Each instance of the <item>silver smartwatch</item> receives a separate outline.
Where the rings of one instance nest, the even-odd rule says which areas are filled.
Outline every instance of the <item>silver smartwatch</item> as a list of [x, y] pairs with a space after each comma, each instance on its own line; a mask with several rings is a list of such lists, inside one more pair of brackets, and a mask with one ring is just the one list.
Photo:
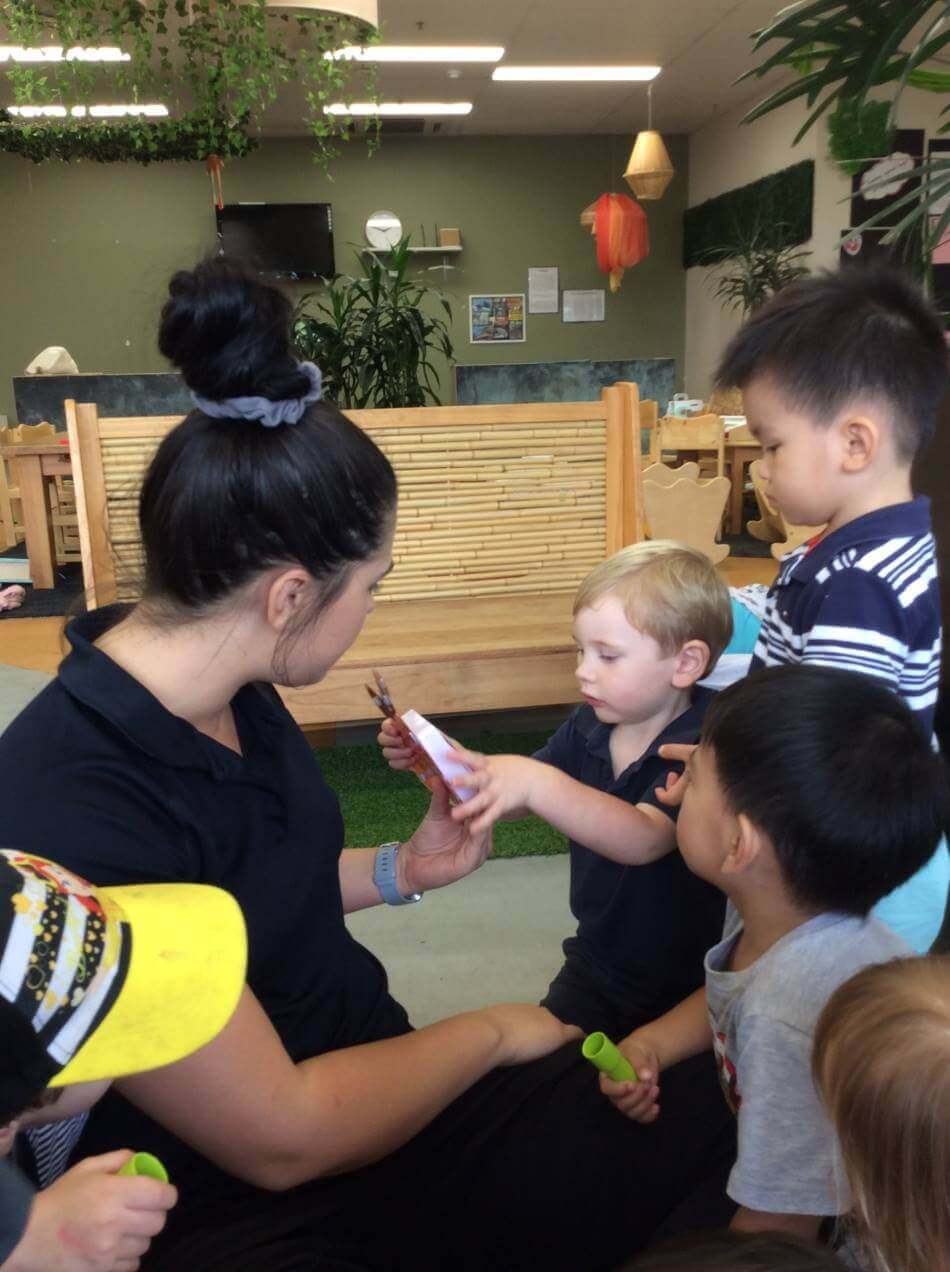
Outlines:
[[398, 890], [396, 866], [400, 843], [396, 841], [380, 845], [376, 851], [373, 875], [373, 881], [386, 905], [399, 906], [417, 903], [422, 899], [422, 893], [415, 893], [405, 896]]

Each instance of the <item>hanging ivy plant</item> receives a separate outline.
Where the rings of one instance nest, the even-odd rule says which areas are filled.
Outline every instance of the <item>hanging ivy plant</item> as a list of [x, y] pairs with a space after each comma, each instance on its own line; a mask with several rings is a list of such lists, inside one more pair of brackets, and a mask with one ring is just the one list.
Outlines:
[[136, 120], [118, 124], [105, 122], [61, 123], [55, 121], [21, 123], [12, 119], [6, 110], [0, 110], [0, 148], [38, 163], [51, 159], [66, 161], [85, 159], [100, 162], [136, 162], [145, 165], [155, 162], [203, 160], [212, 153], [223, 159], [240, 158], [254, 150], [259, 143], [240, 129], [199, 119], [158, 119], [152, 122]]
[[[22, 123], [10, 121], [0, 126], [0, 146], [39, 161], [47, 158], [152, 161], [181, 158], [235, 157], [254, 147], [247, 129], [260, 128], [262, 114], [275, 102], [282, 86], [293, 83], [303, 89], [315, 159], [326, 169], [353, 131], [351, 118], [323, 114], [331, 100], [376, 99], [374, 66], [323, 56], [347, 44], [366, 44], [375, 35], [356, 19], [319, 13], [275, 14], [262, 0], [12, 0], [5, 6], [9, 41], [18, 45], [119, 46], [130, 60], [103, 65], [76, 60], [57, 63], [10, 63], [5, 69], [17, 105], [91, 105], [104, 98], [135, 103], [162, 102], [170, 108], [172, 120], [104, 124], [78, 119]], [[371, 149], [377, 142], [377, 129], [371, 126], [366, 135]]]

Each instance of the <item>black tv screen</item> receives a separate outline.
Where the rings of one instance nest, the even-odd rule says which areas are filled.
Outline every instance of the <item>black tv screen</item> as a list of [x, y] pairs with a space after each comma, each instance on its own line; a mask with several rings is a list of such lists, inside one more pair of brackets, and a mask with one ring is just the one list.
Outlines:
[[324, 203], [237, 203], [217, 211], [217, 226], [220, 250], [224, 256], [239, 260], [261, 273], [275, 277], [312, 279], [335, 274], [331, 205]]

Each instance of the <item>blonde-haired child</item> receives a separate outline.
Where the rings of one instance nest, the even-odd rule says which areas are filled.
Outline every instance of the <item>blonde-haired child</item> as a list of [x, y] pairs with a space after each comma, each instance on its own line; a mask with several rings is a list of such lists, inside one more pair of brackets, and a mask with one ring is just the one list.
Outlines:
[[838, 988], [828, 1002], [816, 1026], [813, 1057], [814, 1076], [837, 1133], [854, 1206], [853, 1215], [867, 1260], [876, 1272], [948, 1272], [950, 1268], [950, 956], [892, 961], [866, 968]]
[[[458, 752], [473, 771], [464, 781], [478, 792], [452, 813], [457, 819], [470, 818], [476, 832], [498, 821], [536, 814], [570, 838], [571, 906], [578, 923], [576, 934], [564, 942], [565, 962], [543, 1003], [566, 1023], [625, 1034], [701, 985], [705, 950], [720, 937], [724, 905], [717, 891], [691, 874], [675, 851], [675, 809], [663, 805], [657, 795], [673, 766], [658, 754], [663, 744], [696, 742], [706, 709], [715, 695], [697, 683], [710, 672], [731, 637], [732, 616], [729, 592], [720, 575], [703, 554], [666, 540], [630, 545], [599, 565], [581, 583], [574, 602], [574, 634], [578, 649], [577, 679], [585, 701], [534, 757]], [[386, 724], [379, 740], [391, 765], [404, 768], [410, 756]]]

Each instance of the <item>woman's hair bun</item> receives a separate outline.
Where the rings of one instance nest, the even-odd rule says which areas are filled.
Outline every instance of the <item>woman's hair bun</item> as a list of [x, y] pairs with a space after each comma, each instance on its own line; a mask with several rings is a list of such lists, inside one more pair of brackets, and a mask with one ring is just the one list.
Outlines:
[[241, 396], [260, 396], [276, 401], [303, 396], [311, 386], [307, 376], [298, 369], [291, 338], [292, 307], [288, 298], [275, 287], [250, 274], [244, 267], [219, 257], [204, 261], [191, 270], [178, 271], [169, 282], [169, 297], [162, 309], [158, 342], [160, 351], [179, 369], [186, 384], [197, 394], [216, 401]]

